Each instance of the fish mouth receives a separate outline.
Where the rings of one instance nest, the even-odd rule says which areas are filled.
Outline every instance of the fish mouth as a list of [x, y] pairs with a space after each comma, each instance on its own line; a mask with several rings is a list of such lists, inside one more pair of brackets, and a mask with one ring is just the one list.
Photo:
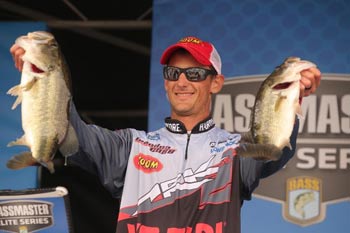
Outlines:
[[39, 68], [39, 67], [32, 63], [30, 63], [31, 71], [34, 73], [44, 73], [45, 71]]
[[284, 83], [280, 83], [272, 87], [273, 90], [282, 90], [287, 89], [291, 86], [293, 82], [282, 82]]

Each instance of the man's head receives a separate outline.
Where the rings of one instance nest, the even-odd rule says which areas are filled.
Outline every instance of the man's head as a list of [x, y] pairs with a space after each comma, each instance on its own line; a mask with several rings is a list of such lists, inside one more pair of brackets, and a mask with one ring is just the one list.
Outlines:
[[179, 120], [191, 122], [187, 126], [189, 130], [199, 121], [209, 116], [211, 104], [211, 94], [216, 93], [220, 91], [224, 82], [224, 78], [221, 74], [221, 64], [220, 57], [212, 44], [204, 42], [197, 38], [191, 37], [186, 37], [175, 44], [168, 47], [164, 52], [161, 59], [161, 64], [164, 64], [163, 71], [165, 88], [171, 107], [171, 117]]

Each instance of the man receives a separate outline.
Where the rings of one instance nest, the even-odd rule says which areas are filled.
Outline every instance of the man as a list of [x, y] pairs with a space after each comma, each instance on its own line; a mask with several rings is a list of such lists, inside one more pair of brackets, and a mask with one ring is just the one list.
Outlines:
[[[297, 120], [291, 138], [292, 151], [285, 147], [281, 159], [277, 161], [265, 161], [241, 157], [236, 151], [240, 141], [240, 135], [230, 133], [215, 126], [210, 114], [212, 94], [220, 92], [224, 82], [224, 77], [221, 73], [221, 59], [213, 45], [194, 37], [186, 37], [166, 49], [161, 58], [161, 64], [165, 65], [163, 69], [164, 85], [171, 108], [170, 117], [165, 119], [165, 127], [149, 133], [132, 129], [112, 131], [93, 125], [87, 125], [79, 117], [73, 105], [71, 109], [71, 122], [79, 139], [79, 151], [70, 157], [69, 161], [99, 176], [102, 183], [114, 197], [121, 199], [117, 228], [117, 233], [145, 232], [149, 233], [206, 232], [215, 232], [240, 233], [240, 212], [242, 201], [250, 199], [253, 191], [257, 186], [260, 178], [268, 176], [284, 166], [294, 153], [298, 124]], [[316, 68], [311, 68], [302, 72], [301, 88], [301, 98], [315, 92], [320, 83], [321, 72]], [[15, 59], [16, 66], [21, 70], [23, 50], [15, 45], [10, 50]]]

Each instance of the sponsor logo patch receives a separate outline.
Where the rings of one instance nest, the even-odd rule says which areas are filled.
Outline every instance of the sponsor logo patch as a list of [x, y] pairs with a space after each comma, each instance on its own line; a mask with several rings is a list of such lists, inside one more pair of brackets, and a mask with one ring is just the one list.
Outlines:
[[159, 172], [163, 167], [163, 165], [158, 159], [151, 156], [140, 153], [141, 154], [136, 155], [133, 160], [136, 168], [146, 173]]
[[161, 154], [172, 154], [177, 150], [174, 148], [172, 148], [169, 146], [160, 145], [159, 143], [157, 144], [151, 143], [142, 139], [138, 137], [134, 140], [138, 143], [144, 146], [149, 147], [149, 149], [152, 153], [153, 152]]

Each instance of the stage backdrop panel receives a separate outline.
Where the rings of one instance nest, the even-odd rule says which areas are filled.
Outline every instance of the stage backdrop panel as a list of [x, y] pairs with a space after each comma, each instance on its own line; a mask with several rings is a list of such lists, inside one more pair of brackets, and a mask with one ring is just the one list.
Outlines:
[[150, 92], [149, 103], [149, 131], [163, 126], [164, 118], [169, 115], [170, 111], [165, 95], [162, 77], [162, 67], [159, 62], [161, 54], [166, 47], [185, 36], [195, 36], [213, 42], [221, 56], [223, 64], [223, 74], [227, 77], [221, 94], [214, 96], [213, 103], [213, 116], [216, 124], [228, 130], [240, 133], [248, 130], [250, 109], [254, 101], [255, 94], [262, 80], [288, 56], [296, 56], [315, 62], [323, 73], [323, 82], [317, 93], [303, 100], [304, 117], [301, 121], [296, 153], [288, 165], [276, 175], [263, 180], [254, 194], [253, 200], [245, 203], [242, 209], [242, 232], [249, 233], [262, 232], [311, 233], [348, 232], [350, 228], [349, 214], [350, 208], [350, 84], [350, 1], [270, 0], [265, 1], [253, 0], [246, 1], [236, 0], [191, 0], [154, 0], [152, 43]]
[[19, 170], [11, 170], [6, 167], [6, 163], [10, 157], [28, 149], [27, 147], [19, 146], [7, 147], [8, 143], [20, 137], [24, 134], [21, 123], [21, 107], [20, 105], [14, 110], [10, 110], [16, 98], [6, 94], [9, 89], [14, 86], [20, 84], [21, 73], [15, 68], [14, 63], [9, 51], [10, 48], [18, 36], [26, 34], [31, 31], [40, 30], [45, 30], [47, 26], [43, 23], [24, 22], [8, 23], [0, 23], [0, 190], [9, 189], [14, 189], [33, 188], [37, 187], [37, 167], [31, 167]]
[[68, 190], [64, 187], [58, 186], [58, 187], [39, 189], [26, 189], [11, 191], [0, 191], [0, 209], [1, 213], [0, 224], [0, 232], [16, 232], [25, 233], [30, 232], [53, 233], [69, 233], [73, 232], [73, 228], [71, 216], [69, 196]]

